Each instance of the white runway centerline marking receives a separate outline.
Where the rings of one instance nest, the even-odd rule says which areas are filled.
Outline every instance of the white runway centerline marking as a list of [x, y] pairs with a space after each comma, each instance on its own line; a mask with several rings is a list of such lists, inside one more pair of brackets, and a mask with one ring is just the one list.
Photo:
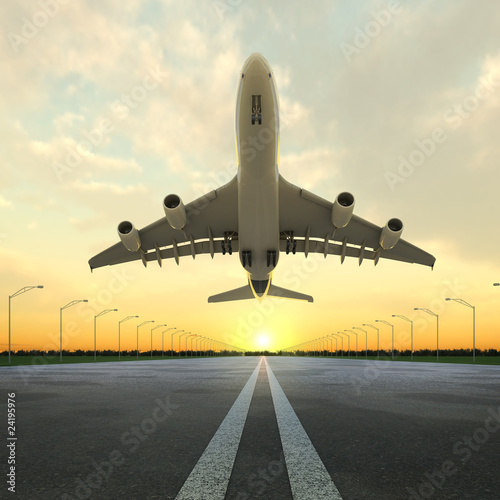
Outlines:
[[246, 420], [262, 361], [260, 361], [207, 447], [176, 497], [176, 500], [223, 500], [225, 496]]
[[280, 385], [266, 360], [266, 367], [280, 435], [292, 493], [294, 500], [342, 500], [341, 496], [293, 409]]

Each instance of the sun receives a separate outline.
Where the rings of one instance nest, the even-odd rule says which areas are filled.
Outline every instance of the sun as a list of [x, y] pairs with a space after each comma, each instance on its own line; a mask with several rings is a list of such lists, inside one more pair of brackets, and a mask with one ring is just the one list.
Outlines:
[[257, 338], [257, 344], [259, 348], [261, 348], [265, 349], [265, 348], [269, 347], [270, 341], [269, 335], [266, 333], [260, 333]]

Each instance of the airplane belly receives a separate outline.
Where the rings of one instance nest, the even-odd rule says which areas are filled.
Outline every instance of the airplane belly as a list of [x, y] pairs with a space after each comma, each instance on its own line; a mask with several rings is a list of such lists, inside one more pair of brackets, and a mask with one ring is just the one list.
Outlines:
[[257, 62], [253, 67], [247, 68], [239, 93], [236, 122], [238, 157], [239, 161], [238, 178], [238, 232], [240, 259], [245, 269], [251, 274], [251, 278], [257, 280], [268, 280], [279, 258], [279, 221], [278, 158], [279, 142], [277, 98], [271, 74]]

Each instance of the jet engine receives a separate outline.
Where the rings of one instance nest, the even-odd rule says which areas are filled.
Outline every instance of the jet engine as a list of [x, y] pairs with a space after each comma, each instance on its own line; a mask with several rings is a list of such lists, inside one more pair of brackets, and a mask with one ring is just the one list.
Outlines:
[[187, 219], [185, 207], [180, 197], [174, 194], [171, 194], [166, 196], [163, 202], [163, 205], [167, 220], [170, 225], [173, 229], [181, 229], [185, 226]]
[[332, 211], [332, 215], [331, 219], [333, 224], [336, 228], [342, 228], [346, 226], [349, 222], [351, 218], [353, 212], [354, 204], [354, 198], [352, 194], [348, 192], [343, 192], [338, 195], [334, 202]]
[[385, 250], [390, 250], [396, 245], [400, 238], [402, 233], [403, 227], [402, 221], [396, 218], [394, 218], [389, 220], [382, 230], [381, 233], [379, 242], [381, 247]]
[[132, 223], [128, 221], [122, 221], [118, 226], [118, 234], [123, 244], [129, 251], [133, 252], [137, 251], [141, 247], [141, 243], [140, 236], [138, 231]]

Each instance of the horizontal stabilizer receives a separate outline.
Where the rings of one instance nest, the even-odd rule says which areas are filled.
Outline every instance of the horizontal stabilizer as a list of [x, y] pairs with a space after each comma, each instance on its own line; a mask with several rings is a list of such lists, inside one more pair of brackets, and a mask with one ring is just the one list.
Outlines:
[[313, 298], [312, 296], [293, 291], [283, 288], [271, 284], [268, 291], [267, 296], [273, 296], [292, 299], [300, 300], [304, 300], [309, 302], [313, 302]]
[[245, 286], [232, 290], [215, 295], [209, 297], [208, 300], [209, 303], [222, 302], [239, 300], [248, 299], [253, 299], [254, 295], [249, 285], [245, 285]]

